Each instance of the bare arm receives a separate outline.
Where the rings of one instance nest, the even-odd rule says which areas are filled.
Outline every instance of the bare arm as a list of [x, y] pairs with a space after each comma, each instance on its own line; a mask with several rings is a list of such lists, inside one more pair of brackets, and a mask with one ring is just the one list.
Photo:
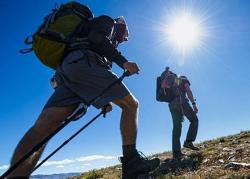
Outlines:
[[185, 84], [185, 90], [186, 88], [188, 98], [191, 102], [192, 103], [196, 102], [195, 101], [194, 96], [193, 98], [193, 94], [188, 83]]
[[194, 111], [196, 114], [198, 112], [198, 108], [197, 108], [193, 94], [188, 83], [185, 84], [185, 90], [186, 88], [188, 98], [192, 104]]

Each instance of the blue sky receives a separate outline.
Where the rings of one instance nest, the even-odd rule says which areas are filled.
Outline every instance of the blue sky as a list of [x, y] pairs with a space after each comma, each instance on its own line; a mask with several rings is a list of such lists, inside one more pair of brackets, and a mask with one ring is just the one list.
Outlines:
[[[250, 76], [249, 72], [250, 60], [250, 2], [242, 0], [214, 1], [177, 1], [155, 0], [133, 1], [109, 0], [105, 1], [97, 0], [81, 0], [80, 2], [88, 4], [96, 16], [106, 14], [115, 17], [123, 15], [126, 19], [130, 29], [130, 40], [118, 48], [130, 60], [137, 62], [141, 69], [140, 74], [125, 79], [125, 83], [140, 102], [139, 127], [137, 144], [139, 149], [147, 155], [165, 151], [171, 149], [171, 137], [172, 123], [167, 104], [155, 102], [155, 79], [167, 65], [176, 73], [185, 75], [190, 79], [191, 85], [199, 110], [198, 116], [200, 120], [197, 142], [250, 129], [249, 113], [250, 99], [249, 95], [250, 87]], [[49, 10], [54, 7], [55, 2], [59, 4], [66, 1], [51, 1], [47, 0], [39, 1], [26, 0], [22, 2], [10, 0], [0, 2], [1, 26], [0, 30], [1, 38], [1, 55], [0, 78], [2, 83], [0, 97], [0, 173], [5, 171], [15, 147], [17, 143], [26, 131], [34, 122], [46, 101], [53, 91], [49, 84], [50, 77], [53, 75], [53, 71], [41, 65], [33, 53], [25, 55], [18, 54], [18, 50], [24, 47], [23, 41], [26, 36], [33, 33]], [[116, 107], [105, 119], [101, 118], [59, 152], [43, 167], [35, 172], [44, 174], [81, 171], [85, 171], [93, 168], [106, 166], [118, 163], [117, 156], [121, 155], [121, 145], [119, 129], [119, 122], [120, 110]], [[165, 41], [162, 33], [165, 23], [184, 9], [202, 19], [202, 23], [207, 33], [202, 42], [202, 46], [183, 56], [175, 50], [173, 46]], [[71, 124], [53, 139], [44, 153], [48, 154], [88, 120], [98, 112], [95, 108], [90, 108], [87, 115], [82, 119]], [[184, 140], [188, 124], [187, 119], [183, 124], [183, 131], [182, 140]], [[122, 70], [115, 66], [114, 71], [122, 75]]]

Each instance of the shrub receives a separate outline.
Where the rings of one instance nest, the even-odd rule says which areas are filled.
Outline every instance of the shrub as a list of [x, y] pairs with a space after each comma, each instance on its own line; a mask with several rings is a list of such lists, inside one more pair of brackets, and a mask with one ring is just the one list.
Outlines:
[[104, 173], [102, 171], [98, 170], [93, 170], [89, 172], [88, 172], [84, 178], [89, 179], [98, 179], [103, 178]]

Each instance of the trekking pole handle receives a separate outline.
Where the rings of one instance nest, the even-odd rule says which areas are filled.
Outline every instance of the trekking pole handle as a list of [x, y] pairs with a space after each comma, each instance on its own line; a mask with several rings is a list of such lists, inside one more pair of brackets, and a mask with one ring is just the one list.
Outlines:
[[125, 70], [123, 74], [125, 75], [123, 76], [127, 76], [127, 77], [131, 75], [129, 71], [127, 70]]
[[112, 108], [111, 104], [107, 104], [103, 107], [102, 112], [104, 118], [105, 118], [107, 113], [107, 109], [110, 105]]
[[129, 71], [127, 70], [124, 71], [124, 72], [119, 79], [120, 79], [121, 82], [125, 77], [127, 77], [131, 75]]

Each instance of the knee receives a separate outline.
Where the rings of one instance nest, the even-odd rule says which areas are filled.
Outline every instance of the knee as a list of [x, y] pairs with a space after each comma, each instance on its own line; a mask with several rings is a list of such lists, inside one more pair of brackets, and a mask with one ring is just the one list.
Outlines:
[[139, 101], [134, 97], [132, 97], [130, 101], [127, 103], [129, 103], [128, 106], [133, 110], [137, 110], [139, 106]]
[[139, 106], [139, 102], [135, 97], [131, 96], [132, 97], [128, 99], [130, 100], [127, 100], [125, 107], [126, 110], [134, 111], [138, 111], [137, 110]]
[[127, 96], [123, 99], [121, 103], [118, 104], [119, 107], [124, 111], [129, 111], [127, 112], [132, 111], [130, 112], [134, 111], [138, 111], [137, 110], [139, 106], [139, 102], [138, 101], [134, 96], [130, 95], [128, 96]]

